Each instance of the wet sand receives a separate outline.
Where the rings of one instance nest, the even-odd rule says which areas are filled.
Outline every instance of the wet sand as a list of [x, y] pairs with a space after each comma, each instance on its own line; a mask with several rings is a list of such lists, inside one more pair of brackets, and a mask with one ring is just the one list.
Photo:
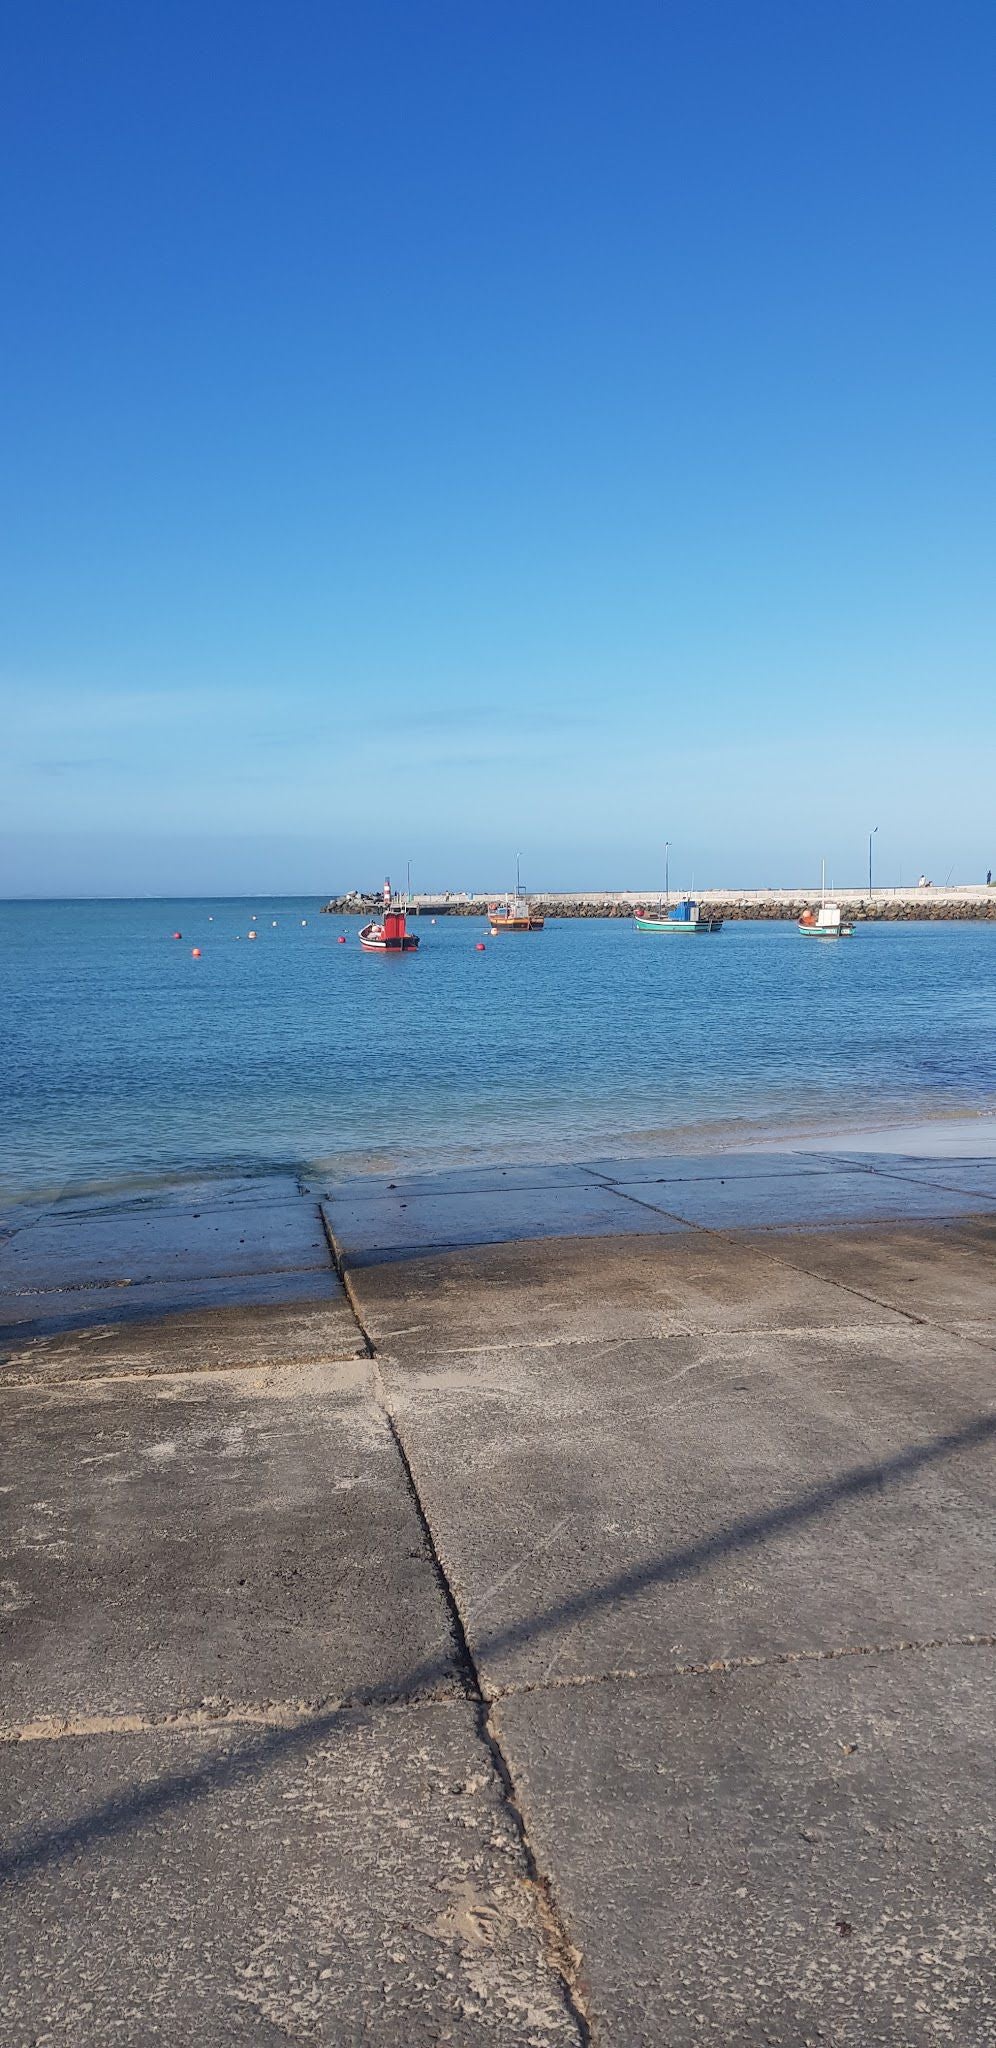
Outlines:
[[11, 1934], [0, 2021], [11, 2043], [426, 2042], [839, 2043], [996, 2041], [991, 1939], [996, 1231], [996, 1159], [849, 1145], [846, 1156], [821, 1151], [612, 1162], [304, 1187], [288, 1176], [50, 1208], [0, 1219], [0, 1399], [5, 1424], [2, 1725], [5, 1919]]

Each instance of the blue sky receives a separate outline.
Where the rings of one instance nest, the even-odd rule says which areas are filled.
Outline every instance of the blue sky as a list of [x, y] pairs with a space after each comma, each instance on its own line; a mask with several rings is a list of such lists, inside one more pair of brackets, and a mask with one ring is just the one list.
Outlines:
[[645, 886], [659, 874], [666, 837], [678, 879], [763, 885], [813, 876], [824, 853], [838, 882], [861, 879], [873, 824], [881, 878], [977, 879], [996, 862], [994, 612], [994, 72], [996, 13], [988, 3], [649, 4], [433, 4], [57, 4], [8, 0], [0, 68], [6, 192], [0, 493], [0, 894], [316, 890], [412, 869], [423, 886], [496, 886], [520, 850], [530, 886]]

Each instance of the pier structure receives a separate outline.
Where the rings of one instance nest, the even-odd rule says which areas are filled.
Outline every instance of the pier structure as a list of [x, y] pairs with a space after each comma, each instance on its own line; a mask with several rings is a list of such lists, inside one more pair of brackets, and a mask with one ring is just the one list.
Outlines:
[[[871, 921], [927, 921], [996, 920], [996, 887], [984, 883], [945, 886], [845, 887], [833, 886], [834, 898], [852, 919]], [[794, 920], [820, 896], [820, 883], [745, 891], [708, 886], [694, 891], [703, 908], [730, 920]], [[537, 914], [549, 918], [632, 917], [637, 910], [657, 903], [663, 894], [658, 886], [641, 890], [531, 892], [530, 900]], [[500, 889], [483, 892], [448, 892], [412, 895], [405, 900], [410, 915], [485, 916], [488, 904], [503, 893]], [[353, 893], [330, 900], [323, 908], [332, 915], [366, 914], [380, 907], [380, 893]]]

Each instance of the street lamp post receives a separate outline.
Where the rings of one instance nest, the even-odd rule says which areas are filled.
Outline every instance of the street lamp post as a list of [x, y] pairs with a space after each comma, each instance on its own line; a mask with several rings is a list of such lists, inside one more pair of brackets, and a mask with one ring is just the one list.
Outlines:
[[869, 897], [873, 892], [872, 869], [872, 853], [873, 839], [879, 828], [877, 826], [869, 833], [868, 850], [868, 883]]

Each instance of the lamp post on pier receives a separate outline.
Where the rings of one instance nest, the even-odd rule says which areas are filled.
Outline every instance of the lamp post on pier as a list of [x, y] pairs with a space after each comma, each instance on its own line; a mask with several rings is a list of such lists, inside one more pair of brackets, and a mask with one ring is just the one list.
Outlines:
[[869, 896], [873, 895], [872, 866], [872, 857], [873, 839], [879, 828], [876, 825], [869, 834], [868, 847], [868, 884]]

